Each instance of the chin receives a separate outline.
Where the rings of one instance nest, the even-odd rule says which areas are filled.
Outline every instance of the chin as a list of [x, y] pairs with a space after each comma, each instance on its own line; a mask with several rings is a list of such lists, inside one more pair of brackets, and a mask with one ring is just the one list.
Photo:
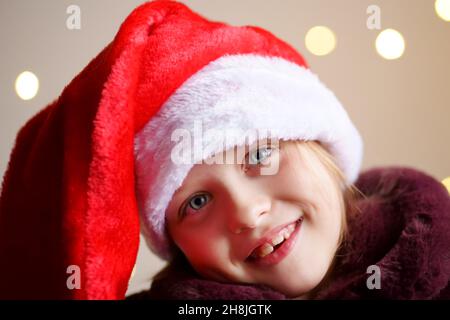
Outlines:
[[289, 298], [293, 298], [304, 297], [313, 289], [318, 285], [318, 282], [314, 281], [307, 281], [299, 279], [298, 281], [292, 281], [292, 278], [288, 283], [278, 284], [274, 286], [272, 286], [273, 289], [278, 291], [282, 293], [288, 297]]
[[278, 289], [274, 288], [278, 291], [284, 294], [287, 298], [292, 299], [306, 296], [307, 294], [310, 290], [303, 288], [282, 288]]

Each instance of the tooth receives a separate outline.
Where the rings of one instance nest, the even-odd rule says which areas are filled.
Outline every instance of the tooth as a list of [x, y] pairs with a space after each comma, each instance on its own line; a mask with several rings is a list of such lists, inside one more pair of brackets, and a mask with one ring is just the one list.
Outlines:
[[275, 238], [273, 238], [271, 242], [272, 242], [272, 246], [275, 246], [279, 244], [284, 241], [284, 236], [282, 234], [278, 234]]
[[292, 225], [288, 227], [287, 230], [287, 234], [290, 236], [294, 230], [296, 228], [294, 227], [296, 226]]
[[289, 238], [295, 229], [296, 225], [296, 223], [294, 223], [286, 227], [276, 236], [271, 240], [271, 243], [266, 243], [259, 247], [252, 255], [254, 257], [259, 257], [261, 258], [266, 256], [272, 252], [274, 251], [274, 246], [275, 246], [283, 242], [284, 240]]
[[261, 258], [268, 255], [269, 254], [274, 251], [274, 250], [273, 246], [268, 243], [266, 243], [259, 249], [258, 256]]

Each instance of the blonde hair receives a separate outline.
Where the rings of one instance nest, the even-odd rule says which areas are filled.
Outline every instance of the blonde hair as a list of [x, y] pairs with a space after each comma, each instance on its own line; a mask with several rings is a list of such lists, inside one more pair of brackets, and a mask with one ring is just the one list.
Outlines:
[[348, 184], [345, 175], [338, 165], [336, 160], [319, 141], [312, 140], [308, 141], [302, 140], [297, 140], [293, 141], [281, 141], [281, 144], [294, 143], [297, 152], [293, 155], [300, 157], [307, 165], [310, 170], [318, 177], [317, 164], [310, 155], [313, 155], [321, 163], [332, 180], [340, 201], [341, 228], [335, 254], [329, 268], [321, 282], [308, 294], [308, 298], [314, 298], [322, 289], [328, 285], [337, 266], [338, 251], [343, 246], [348, 234], [348, 218], [358, 213], [359, 209], [356, 205], [356, 201], [359, 195], [365, 196], [354, 184]]

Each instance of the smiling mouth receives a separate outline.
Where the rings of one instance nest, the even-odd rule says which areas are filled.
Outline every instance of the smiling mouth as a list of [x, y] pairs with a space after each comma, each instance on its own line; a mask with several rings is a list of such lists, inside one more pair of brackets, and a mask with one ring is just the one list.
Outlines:
[[301, 218], [280, 230], [277, 234], [263, 244], [254, 249], [251, 253], [246, 259], [246, 261], [253, 262], [264, 260], [268, 260], [274, 256], [278, 255], [278, 250], [283, 247], [287, 244], [292, 242], [288, 240], [296, 236], [296, 231], [303, 220], [303, 216]]

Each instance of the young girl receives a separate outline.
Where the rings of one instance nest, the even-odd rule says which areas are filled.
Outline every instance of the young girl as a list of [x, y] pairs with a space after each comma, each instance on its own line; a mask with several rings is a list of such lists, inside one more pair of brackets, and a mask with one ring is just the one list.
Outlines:
[[[170, 236], [199, 274], [206, 278], [227, 282], [265, 284], [290, 297], [307, 298], [309, 294], [325, 277], [329, 271], [345, 232], [346, 224], [346, 200], [350, 200], [344, 176], [331, 157], [319, 144], [313, 141], [281, 141], [278, 148], [268, 145], [259, 145], [250, 149], [241, 164], [203, 164], [195, 166], [183, 182], [182, 193], [176, 193], [167, 209], [166, 216]], [[279, 171], [273, 175], [260, 175], [262, 163], [279, 162]]]
[[[199, 164], [193, 167], [169, 204], [166, 214], [169, 233], [176, 247], [174, 257], [170, 264], [155, 277], [151, 289], [128, 297], [130, 299], [400, 299], [450, 299], [448, 282], [449, 260], [448, 244], [449, 212], [449, 197], [437, 181], [416, 170], [396, 167], [370, 170], [360, 176], [357, 183], [366, 195], [353, 185], [346, 185], [344, 175], [328, 152], [316, 141], [281, 141], [278, 147], [258, 142], [257, 147], [244, 148], [245, 160], [237, 164]], [[261, 167], [272, 161], [279, 162], [279, 170], [276, 175], [261, 176]], [[371, 282], [373, 267], [380, 268], [379, 279]]]
[[[449, 257], [450, 199], [444, 187], [428, 175], [406, 168], [383, 168], [359, 174], [363, 147], [360, 135], [337, 98], [309, 69], [303, 58], [294, 48], [263, 29], [250, 26], [236, 27], [206, 19], [180, 3], [172, 1], [151, 1], [136, 8], [124, 22], [115, 38], [64, 90], [60, 97], [30, 120], [19, 132], [4, 181], [0, 201], [0, 262], [0, 298], [56, 299], [123, 299], [137, 255], [140, 229], [153, 252], [170, 263], [157, 277], [150, 290], [133, 298], [202, 299], [290, 298], [309, 299], [380, 297], [385, 298], [448, 298], [450, 267]], [[378, 279], [368, 285], [366, 269], [378, 266]], [[232, 161], [214, 162], [221, 154]]]

